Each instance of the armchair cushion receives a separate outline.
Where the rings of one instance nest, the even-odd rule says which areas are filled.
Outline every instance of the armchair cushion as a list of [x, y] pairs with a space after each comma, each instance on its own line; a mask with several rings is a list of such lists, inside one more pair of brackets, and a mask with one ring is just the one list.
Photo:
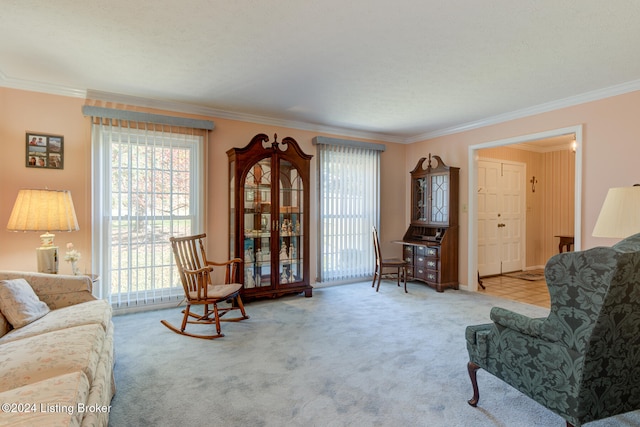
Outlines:
[[15, 328], [20, 328], [46, 315], [50, 310], [48, 306], [40, 300], [26, 280], [22, 279], [0, 280], [0, 309], [11, 325]]

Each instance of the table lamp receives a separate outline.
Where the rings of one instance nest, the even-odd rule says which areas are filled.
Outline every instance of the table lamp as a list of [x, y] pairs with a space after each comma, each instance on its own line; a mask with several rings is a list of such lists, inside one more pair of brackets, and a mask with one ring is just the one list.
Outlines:
[[7, 229], [11, 231], [45, 231], [41, 236], [41, 247], [36, 248], [37, 256], [38, 272], [57, 274], [58, 270], [58, 247], [54, 245], [54, 235], [51, 231], [77, 231], [79, 228], [70, 191], [64, 190], [50, 190], [24, 189], [19, 192], [8, 222]]
[[640, 185], [637, 184], [630, 187], [622, 187], [609, 189], [592, 234], [595, 237], [624, 238], [640, 232]]

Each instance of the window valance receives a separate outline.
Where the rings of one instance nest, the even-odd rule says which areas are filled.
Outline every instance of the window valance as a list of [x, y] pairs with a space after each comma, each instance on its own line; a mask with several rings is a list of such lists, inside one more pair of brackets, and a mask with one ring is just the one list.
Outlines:
[[385, 151], [387, 147], [383, 144], [371, 143], [360, 141], [350, 140], [335, 138], [321, 136], [317, 136], [312, 139], [312, 144], [317, 145], [327, 145], [344, 146], [348, 146], [358, 148], [362, 148], [379, 151]]
[[214, 130], [214, 122], [209, 120], [195, 119], [155, 114], [133, 111], [91, 106], [86, 105], [82, 107], [83, 115], [101, 119], [124, 121], [143, 123], [149, 123], [196, 129], [210, 130]]

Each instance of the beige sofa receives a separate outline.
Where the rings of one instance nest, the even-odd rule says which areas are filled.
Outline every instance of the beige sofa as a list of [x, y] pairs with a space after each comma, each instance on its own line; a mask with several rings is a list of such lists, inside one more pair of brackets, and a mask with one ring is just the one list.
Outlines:
[[86, 276], [72, 276], [6, 271], [0, 271], [0, 405], [0, 426], [108, 426], [111, 399], [116, 391], [113, 377], [114, 353], [112, 311], [108, 302], [92, 297], [92, 280]]

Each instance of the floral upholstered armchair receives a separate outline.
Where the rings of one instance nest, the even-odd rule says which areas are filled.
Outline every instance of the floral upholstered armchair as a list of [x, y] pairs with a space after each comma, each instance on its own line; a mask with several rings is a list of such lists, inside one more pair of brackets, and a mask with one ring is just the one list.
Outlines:
[[504, 381], [565, 419], [568, 426], [579, 426], [588, 422], [640, 409], [640, 234], [636, 234], [611, 247], [598, 247], [583, 251], [557, 254], [549, 260], [545, 268], [545, 275], [551, 298], [550, 314], [545, 318], [530, 318], [496, 306], [489, 314], [493, 323], [466, 327], [466, 339], [470, 360], [468, 364], [474, 395], [469, 404], [476, 406], [479, 399], [476, 372], [481, 368]]

